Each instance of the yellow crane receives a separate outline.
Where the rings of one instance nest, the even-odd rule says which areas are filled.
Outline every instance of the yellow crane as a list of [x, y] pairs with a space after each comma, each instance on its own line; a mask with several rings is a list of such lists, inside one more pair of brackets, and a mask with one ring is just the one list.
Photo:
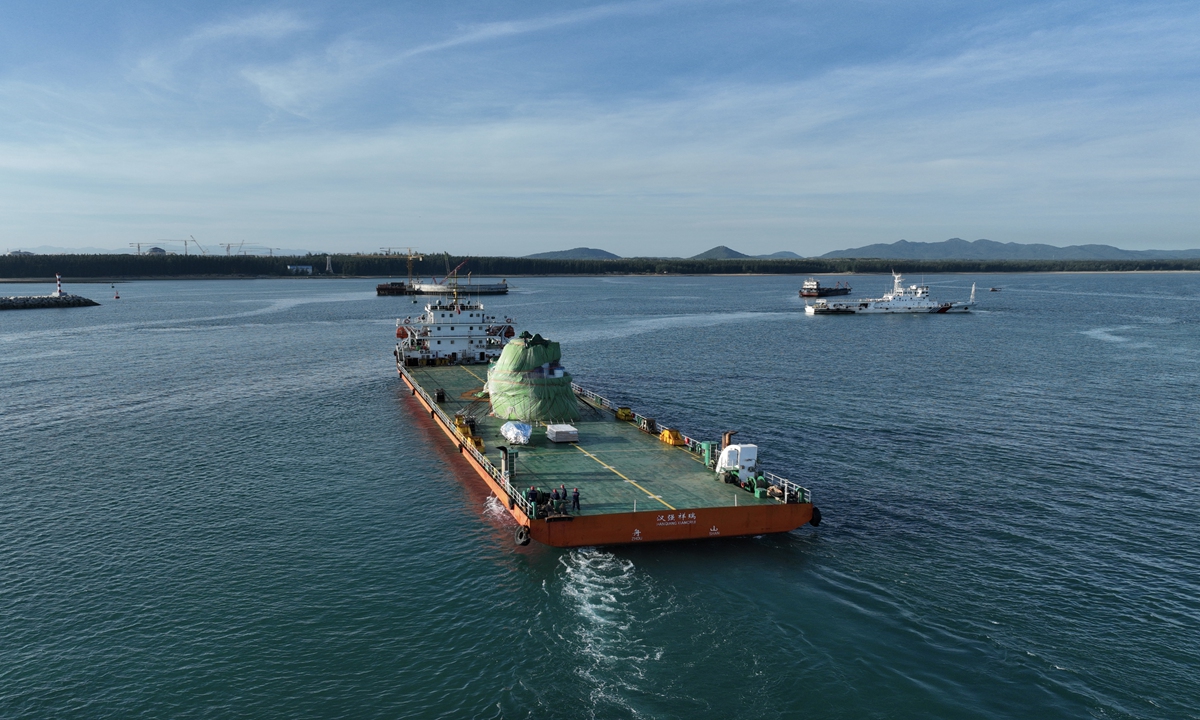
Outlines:
[[400, 255], [399, 251], [403, 250], [407, 260], [407, 275], [408, 287], [411, 288], [413, 283], [413, 264], [414, 260], [424, 260], [423, 255], [416, 253], [412, 247], [404, 247], [402, 248], [394, 247], [379, 248], [387, 255]]

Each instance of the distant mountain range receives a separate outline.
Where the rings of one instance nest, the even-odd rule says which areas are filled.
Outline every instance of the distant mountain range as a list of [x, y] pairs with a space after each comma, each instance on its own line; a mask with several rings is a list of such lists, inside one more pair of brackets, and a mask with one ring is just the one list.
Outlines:
[[[973, 241], [953, 238], [942, 242], [910, 242], [903, 240], [888, 244], [876, 244], [825, 253], [821, 258], [864, 258], [922, 260], [1161, 260], [1200, 259], [1200, 249], [1178, 250], [1126, 250], [1107, 245], [1092, 244], [1061, 247], [1044, 244], [1001, 243], [985, 239]], [[795, 252], [783, 251], [761, 255], [749, 255], [721, 245], [686, 259], [697, 260], [769, 259], [787, 260], [805, 258]], [[579, 247], [567, 250], [538, 253], [524, 256], [531, 259], [576, 260], [617, 260], [623, 257], [601, 249]], [[94, 247], [68, 248], [43, 245], [18, 249], [40, 255], [65, 254], [130, 254], [136, 252], [135, 248], [111, 249]], [[276, 249], [273, 253], [280, 256], [304, 256], [306, 250]], [[223, 255], [219, 247], [209, 246], [209, 255]], [[168, 252], [182, 255], [182, 248], [168, 245]], [[250, 254], [265, 255], [266, 249], [257, 246]], [[143, 243], [143, 251], [152, 247], [154, 243]]]
[[569, 259], [592, 260], [621, 259], [621, 257], [615, 254], [603, 250], [584, 247], [569, 249], [570, 250], [546, 252], [529, 255], [524, 257], [532, 259], [553, 259], [558, 260]]
[[[135, 247], [117, 248], [82, 247], [72, 248], [57, 246], [31, 246], [12, 247], [7, 250], [7, 254], [18, 253], [28, 253], [36, 255], [121, 254], [135, 254], [139, 251]], [[143, 253], [153, 247], [161, 247], [171, 254], [183, 255], [186, 249], [177, 241], [141, 242], [141, 249]], [[207, 244], [208, 252], [201, 252], [194, 244], [189, 250], [189, 255], [203, 255], [224, 256], [230, 254], [222, 249], [218, 243]], [[301, 257], [311, 252], [306, 250], [279, 248], [272, 248], [273, 255]], [[235, 247], [234, 254], [265, 255], [269, 253], [264, 247], [247, 245], [245, 254]]]
[[[1094, 244], [1060, 247], [1042, 244], [1001, 243], [984, 239], [970, 241], [954, 238], [941, 242], [910, 242], [903, 240], [889, 244], [876, 244], [826, 253], [820, 258], [865, 258], [925, 260], [1163, 260], [1200, 258], [1200, 249], [1184, 250], [1126, 250], [1111, 246]], [[694, 260], [764, 259], [801, 259], [805, 257], [790, 251], [784, 251], [763, 255], [749, 255], [722, 245], [688, 258]], [[602, 250], [582, 247], [563, 251], [540, 253], [526, 257], [537, 259], [621, 259], [618, 255]]]
[[[41, 255], [76, 254], [131, 254], [135, 252], [133, 248], [118, 249], [118, 250], [94, 247], [70, 248], [55, 246], [40, 245], [32, 247], [28, 246], [12, 247], [8, 249], [8, 253], [19, 253], [23, 252]], [[154, 243], [146, 243], [147, 248]]]
[[797, 259], [803, 257], [793, 252], [787, 251], [782, 251], [767, 255], [750, 255], [744, 254], [722, 245], [713, 248], [703, 253], [693, 256], [687, 259], [699, 260], [718, 259], [743, 259], [747, 258], [760, 259]]
[[1096, 260], [1183, 259], [1200, 258], [1200, 249], [1171, 251], [1159, 250], [1125, 250], [1111, 246], [1094, 244], [1059, 247], [1043, 244], [1003, 243], [982, 239], [971, 242], [956, 238], [933, 243], [900, 241], [889, 244], [877, 244], [826, 253], [821, 258], [865, 258], [931, 260]]
[[[583, 247], [568, 250], [538, 253], [524, 256], [531, 259], [550, 259], [561, 260], [566, 259], [593, 260], [622, 259], [621, 256], [603, 250]], [[745, 258], [766, 259], [798, 259], [804, 257], [788, 250], [767, 255], [747, 255], [734, 250], [726, 246], [718, 246], [687, 259], [741, 259]]]

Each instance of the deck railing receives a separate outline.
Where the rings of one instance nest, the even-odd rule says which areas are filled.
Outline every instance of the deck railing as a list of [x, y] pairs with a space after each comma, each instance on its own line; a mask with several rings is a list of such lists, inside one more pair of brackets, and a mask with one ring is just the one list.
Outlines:
[[[811, 492], [798, 484], [773, 473], [764, 471], [763, 476], [770, 484], [781, 489], [784, 503], [790, 498], [797, 498], [797, 502], [806, 503], [811, 503]], [[617, 407], [607, 399], [592, 391], [581, 386], [576, 383], [572, 383], [572, 388], [576, 395], [585, 398], [602, 407], [616, 412]], [[697, 457], [703, 457], [703, 448], [701, 442], [680, 433], [684, 443], [683, 448]], [[635, 425], [642, 427], [650, 419], [635, 412], [633, 416]], [[669, 428], [655, 424], [660, 432]]]
[[783, 491], [785, 503], [789, 496], [797, 498], [797, 502], [804, 503], [811, 503], [811, 493], [805, 488], [789, 480], [768, 471], [763, 471], [763, 477], [772, 485], [778, 487]]
[[461, 441], [460, 446], [474, 458], [507, 494], [510, 505], [520, 507], [527, 517], [532, 518], [536, 517], [535, 507], [527, 498], [513, 487], [507, 474], [503, 473], [491, 463], [487, 456], [475, 448], [472, 442], [458, 431], [451, 418], [441, 409], [433, 398], [401, 367], [401, 370], [409, 380], [412, 386], [421, 396], [443, 422], [447, 428], [452, 428]]

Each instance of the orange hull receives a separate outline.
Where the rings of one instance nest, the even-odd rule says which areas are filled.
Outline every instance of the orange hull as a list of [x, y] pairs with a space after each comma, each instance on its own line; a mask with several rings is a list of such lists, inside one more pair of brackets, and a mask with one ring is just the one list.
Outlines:
[[[681, 510], [645, 511], [532, 520], [518, 507], [507, 507], [510, 513], [518, 523], [528, 528], [533, 540], [555, 547], [574, 547], [743, 536], [792, 531], [809, 522], [813, 514], [812, 503], [789, 504], [700, 508]], [[452, 427], [448, 426], [416, 390], [408, 378], [401, 374], [403, 381], [437, 427], [441, 429], [459, 449], [459, 453], [483, 480], [498, 499], [506, 498], [506, 492], [470, 453], [465, 452], [463, 442]]]

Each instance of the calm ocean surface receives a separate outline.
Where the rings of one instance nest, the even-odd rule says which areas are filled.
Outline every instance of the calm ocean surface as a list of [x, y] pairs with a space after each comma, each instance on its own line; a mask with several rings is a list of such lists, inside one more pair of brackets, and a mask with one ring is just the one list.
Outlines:
[[[510, 521], [402, 389], [391, 355], [395, 318], [417, 310], [408, 298], [376, 298], [369, 280], [128, 282], [115, 302], [108, 285], [69, 285], [103, 307], [0, 314], [0, 718], [192, 717], [521, 718], [1198, 718], [1200, 707], [1200, 274], [1095, 275], [926, 276], [935, 299], [959, 300], [978, 282], [979, 312], [966, 316], [805, 317], [796, 292], [803, 277], [514, 279], [510, 296], [485, 300], [489, 309], [560, 342], [575, 380], [695, 437], [716, 439], [727, 428], [760, 445], [767, 467], [810, 487], [826, 521], [786, 535], [669, 545], [570, 551], [512, 544]], [[880, 295], [890, 277], [854, 277], [855, 295]], [[42, 286], [0, 285], [0, 295], [48, 291]]]

